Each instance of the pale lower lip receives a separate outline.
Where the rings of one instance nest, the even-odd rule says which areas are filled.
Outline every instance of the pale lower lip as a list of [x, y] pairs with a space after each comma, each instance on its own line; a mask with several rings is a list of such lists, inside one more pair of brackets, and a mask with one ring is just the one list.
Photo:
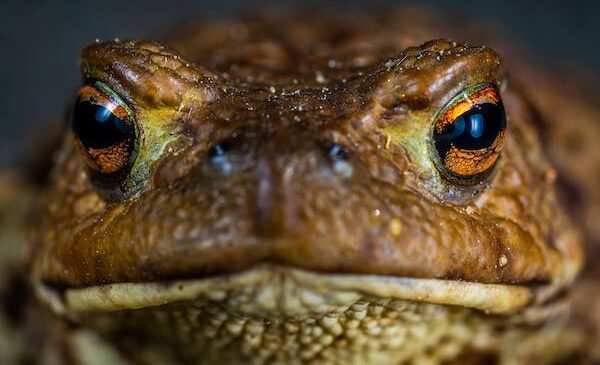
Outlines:
[[[350, 304], [358, 298], [368, 296], [385, 299], [402, 300], [467, 307], [495, 314], [507, 314], [519, 311], [532, 302], [534, 297], [533, 290], [527, 286], [498, 284], [485, 284], [452, 280], [407, 278], [377, 275], [325, 274], [269, 264], [263, 264], [243, 272], [199, 279], [141, 283], [120, 283], [65, 290], [61, 292], [42, 284], [37, 284], [37, 294], [58, 314], [75, 317], [80, 314], [105, 312], [152, 307], [177, 302], [192, 302], [199, 299], [226, 300], [223, 296], [232, 295], [254, 287], [260, 298], [248, 301], [249, 305], [240, 310], [253, 314], [269, 314], [271, 310], [289, 316], [327, 312], [332, 306]], [[298, 300], [303, 294], [307, 299]]]

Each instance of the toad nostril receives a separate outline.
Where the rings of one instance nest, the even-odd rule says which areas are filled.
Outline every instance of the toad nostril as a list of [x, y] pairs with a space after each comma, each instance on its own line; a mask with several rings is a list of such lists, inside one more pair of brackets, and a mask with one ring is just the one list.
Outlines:
[[213, 167], [225, 174], [229, 174], [232, 172], [233, 166], [229, 156], [227, 154], [227, 150], [228, 150], [227, 146], [222, 144], [218, 144], [211, 148], [208, 154], [209, 161]]
[[347, 149], [336, 143], [332, 143], [328, 148], [328, 156], [333, 165], [333, 169], [335, 172], [343, 177], [347, 177], [351, 176], [353, 172], [353, 168], [349, 161], [348, 162], [350, 155]]
[[332, 161], [347, 160], [349, 156], [348, 152], [345, 148], [338, 144], [334, 143], [329, 146], [328, 151], [328, 155]]

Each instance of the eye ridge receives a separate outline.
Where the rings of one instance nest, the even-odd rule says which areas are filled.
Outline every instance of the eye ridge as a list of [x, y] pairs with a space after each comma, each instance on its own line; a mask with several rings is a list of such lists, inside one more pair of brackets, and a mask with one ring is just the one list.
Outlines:
[[486, 175], [491, 171], [501, 152], [506, 132], [506, 117], [503, 105], [496, 87], [491, 84], [481, 84], [464, 91], [449, 102], [436, 119], [433, 129], [433, 145], [435, 149], [434, 161], [442, 174], [452, 180], [463, 178], [465, 183], [475, 182], [477, 177]]
[[123, 170], [132, 159], [137, 137], [135, 120], [130, 108], [125, 104], [121, 98], [104, 83], [98, 81], [84, 85], [81, 89], [73, 109], [71, 127], [75, 139], [75, 143], [87, 164], [91, 169], [104, 174], [110, 174]]

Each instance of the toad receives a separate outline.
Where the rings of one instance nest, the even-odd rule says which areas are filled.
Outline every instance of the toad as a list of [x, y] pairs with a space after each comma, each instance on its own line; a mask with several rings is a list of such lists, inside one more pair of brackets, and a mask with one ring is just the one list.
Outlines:
[[556, 196], [556, 172], [546, 155], [529, 102], [516, 79], [509, 82], [501, 55], [489, 47], [426, 37], [420, 29], [400, 25], [401, 19], [390, 17], [363, 27], [351, 22], [301, 18], [206, 24], [160, 43], [141, 41], [111, 41], [91, 43], [81, 54], [82, 85], [75, 99], [68, 130], [41, 198], [39, 220], [31, 248], [31, 279], [38, 299], [69, 324], [76, 359], [86, 364], [351, 364], [552, 363], [572, 351], [573, 343], [565, 339], [569, 291], [583, 264], [581, 236]]

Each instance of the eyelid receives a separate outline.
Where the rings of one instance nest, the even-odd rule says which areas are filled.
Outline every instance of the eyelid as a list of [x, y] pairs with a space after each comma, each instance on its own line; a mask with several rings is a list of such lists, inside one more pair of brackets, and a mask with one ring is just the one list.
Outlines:
[[441, 132], [447, 124], [453, 123], [460, 116], [471, 109], [474, 105], [489, 102], [495, 104], [499, 104], [501, 101], [500, 95], [495, 84], [488, 83], [484, 83], [477, 85], [462, 92], [451, 100], [441, 111], [436, 119], [435, 128], [436, 132]]
[[118, 105], [124, 109], [127, 114], [128, 118], [133, 118], [135, 115], [133, 111], [129, 106], [123, 99], [123, 98], [108, 86], [108, 85], [101, 81], [91, 81], [84, 86], [81, 90], [87, 86], [95, 89], [103, 93], [105, 97]]

